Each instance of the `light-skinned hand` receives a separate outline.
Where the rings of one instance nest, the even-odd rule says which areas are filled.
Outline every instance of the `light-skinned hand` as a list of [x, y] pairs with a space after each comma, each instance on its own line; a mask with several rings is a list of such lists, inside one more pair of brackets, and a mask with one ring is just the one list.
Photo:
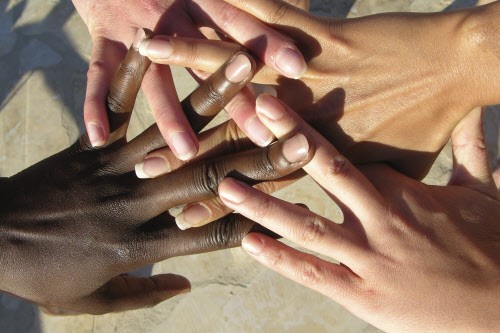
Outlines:
[[243, 247], [258, 262], [299, 283], [322, 293], [337, 302], [362, 319], [388, 332], [494, 332], [500, 329], [498, 311], [500, 304], [500, 196], [491, 176], [481, 125], [481, 112], [478, 108], [461, 121], [454, 131], [452, 137], [454, 160], [453, 176], [448, 186], [429, 186], [409, 178], [382, 164], [367, 165], [356, 168], [324, 138], [281, 102], [266, 94], [257, 99], [257, 112], [261, 120], [279, 139], [302, 134], [317, 146], [315, 154], [304, 169], [342, 209], [344, 217], [342, 224], [337, 224], [306, 209], [269, 196], [231, 178], [226, 179], [219, 185], [219, 194], [223, 202], [232, 209], [305, 248], [326, 256], [328, 260], [304, 253], [259, 233], [251, 233], [243, 239]]

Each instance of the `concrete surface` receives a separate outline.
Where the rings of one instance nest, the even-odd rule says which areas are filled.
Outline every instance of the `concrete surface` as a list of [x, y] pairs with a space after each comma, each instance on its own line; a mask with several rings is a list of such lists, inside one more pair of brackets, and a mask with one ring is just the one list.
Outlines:
[[[154, 265], [151, 273], [170, 272], [186, 275], [192, 282], [193, 290], [190, 294], [170, 300], [154, 308], [101, 316], [52, 317], [42, 314], [35, 306], [4, 294], [0, 294], [0, 333], [39, 332], [300, 332], [374, 332], [378, 331], [327, 298], [297, 285], [258, 265], [239, 248], [202, 255], [172, 259]], [[91, 44], [86, 29], [69, 0], [0, 0], [0, 176], [8, 176], [70, 145], [82, 132], [82, 108], [86, 78], [86, 70], [91, 49]], [[312, 9], [315, 13], [340, 17], [353, 17], [388, 11], [436, 11], [474, 5], [477, 1], [427, 0], [344, 0], [338, 1], [312, 0]], [[279, 196], [294, 202], [305, 202], [317, 213], [334, 218], [339, 216], [338, 209], [326, 205], [322, 193], [310, 179], [306, 179], [281, 192]], [[488, 111], [485, 120], [488, 147], [495, 164], [499, 157], [499, 137], [500, 109]], [[444, 184], [448, 179], [451, 162], [449, 148], [445, 150], [426, 180], [430, 183]], [[135, 135], [154, 121], [142, 95], [137, 102], [130, 134]], [[196, 86], [183, 69], [174, 69], [181, 99]]]

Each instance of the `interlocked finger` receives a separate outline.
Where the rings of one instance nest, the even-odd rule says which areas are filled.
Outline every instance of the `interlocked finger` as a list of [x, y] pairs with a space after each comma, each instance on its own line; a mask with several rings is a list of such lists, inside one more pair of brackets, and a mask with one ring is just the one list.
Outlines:
[[[146, 58], [141, 56], [139, 52], [136, 44], [133, 44], [129, 50], [125, 58], [113, 79], [107, 99], [107, 111], [110, 128], [110, 135], [106, 145], [109, 145], [118, 140], [125, 138], [127, 132], [128, 126], [137, 95], [141, 86], [142, 80], [151, 62]], [[142, 29], [145, 36], [152, 33]]]
[[[182, 101], [181, 105], [190, 124], [195, 133], [200, 132], [222, 109], [227, 104], [231, 101], [240, 90], [244, 88], [246, 84], [250, 82], [255, 72], [255, 62], [251, 56], [243, 52], [238, 52], [232, 57], [215, 73], [206, 80], [194, 91]], [[156, 123], [147, 129], [119, 151], [118, 155], [122, 157], [123, 161], [120, 167], [124, 171], [129, 171], [133, 170], [136, 164], [141, 162], [147, 154], [155, 150], [166, 146], [166, 143]]]
[[146, 195], [150, 204], [148, 209], [152, 215], [157, 215], [170, 208], [189, 203], [196, 202], [215, 197], [217, 193], [218, 183], [227, 176], [231, 176], [240, 180], [253, 184], [264, 181], [279, 179], [303, 167], [310, 159], [314, 153], [315, 147], [307, 141], [306, 137], [299, 134], [289, 139], [280, 141], [268, 147], [251, 150], [236, 154], [198, 162], [161, 177], [145, 180], [139, 183], [136, 192], [138, 199]]
[[[182, 211], [176, 218], [176, 222], [180, 229], [184, 230], [193, 227], [200, 227], [223, 217], [232, 212], [233, 210], [225, 205], [220, 198], [215, 198], [188, 205]], [[304, 170], [300, 170], [277, 180], [264, 182], [254, 185], [254, 188], [264, 193], [272, 193], [290, 185], [302, 178], [305, 174]]]
[[241, 214], [303, 247], [334, 258], [342, 262], [353, 263], [363, 258], [363, 252], [361, 244], [357, 236], [342, 225], [336, 224], [304, 208], [270, 196], [233, 179], [229, 178], [223, 181], [219, 187], [220, 197], [226, 205]]

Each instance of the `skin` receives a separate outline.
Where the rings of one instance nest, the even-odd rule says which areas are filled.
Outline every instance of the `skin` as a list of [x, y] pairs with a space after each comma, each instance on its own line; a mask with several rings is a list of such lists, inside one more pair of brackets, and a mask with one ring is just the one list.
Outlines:
[[[398, 13], [381, 14], [354, 19], [337, 20], [314, 16], [278, 0], [265, 0], [249, 1], [227, 0], [232, 4], [262, 20], [293, 39], [306, 57], [308, 68], [300, 80], [289, 80], [264, 67], [256, 75], [255, 82], [275, 85], [278, 96], [302, 116], [354, 163], [386, 162], [396, 169], [414, 178], [423, 177], [459, 121], [475, 107], [500, 103], [500, 49], [498, 45], [498, 17], [500, 13], [500, 2], [461, 11], [428, 14]], [[180, 65], [210, 72], [227, 58], [235, 46], [225, 42], [201, 42], [171, 37], [157, 37], [173, 46], [173, 54], [166, 58], [150, 58], [155, 63]], [[232, 117], [244, 132], [248, 119], [255, 116], [254, 110], [233, 108]], [[188, 51], [185, 45], [192, 45]]]
[[[278, 138], [303, 133], [316, 147], [315, 155], [304, 169], [342, 209], [344, 218], [341, 224], [334, 223], [302, 207], [296, 206], [272, 197], [231, 178], [226, 179], [219, 185], [219, 194], [224, 203], [239, 213], [280, 234], [304, 248], [328, 257], [328, 261], [295, 249], [259, 233], [251, 233], [243, 239], [243, 248], [261, 264], [305, 286], [324, 294], [345, 307], [355, 315], [387, 332], [494, 332], [499, 330], [500, 280], [500, 194], [491, 176], [481, 125], [481, 110], [477, 109], [464, 118], [455, 129], [452, 136], [454, 163], [453, 176], [448, 186], [428, 186], [399, 173], [384, 164], [367, 165], [357, 168], [324, 138], [281, 102], [270, 96], [264, 95], [257, 100], [257, 110], [260, 118]], [[332, 263], [331, 259], [338, 260], [340, 264]]]
[[[183, 204], [216, 196], [218, 183], [229, 174], [251, 183], [283, 177], [302, 167], [314, 153], [314, 146], [302, 143], [300, 156], [296, 155], [297, 141], [292, 138], [268, 147], [216, 158], [208, 146], [206, 156], [211, 159], [190, 164], [169, 175], [154, 180], [140, 180], [132, 172], [135, 164], [156, 144], [165, 144], [158, 128], [155, 124], [128, 144], [125, 138], [129, 119], [142, 78], [150, 63], [132, 47], [114, 78], [107, 101], [107, 109], [111, 131], [107, 146], [93, 149], [86, 134], [70, 147], [9, 178], [0, 178], [0, 289], [51, 309], [97, 314], [152, 306], [177, 294], [189, 291], [191, 286], [186, 278], [168, 273], [146, 278], [127, 276], [123, 273], [175, 256], [199, 253], [237, 246], [248, 231], [261, 229], [248, 219], [233, 215], [204, 228], [183, 232], [175, 225], [173, 217], [168, 214], [168, 209]], [[252, 78], [253, 71], [239, 83], [231, 82], [220, 73], [226, 73], [231, 61], [183, 102], [194, 128], [200, 127], [228, 100]]]
[[[205, 38], [199, 28], [206, 26], [228, 35], [247, 47], [265, 63], [278, 70], [277, 56], [282, 49], [294, 50], [298, 62], [305, 66], [304, 59], [291, 39], [265, 25], [256, 19], [221, 0], [195, 0], [191, 1], [170, 0], [166, 1], [148, 0], [137, 1], [99, 0], [73, 0], [74, 5], [87, 26], [94, 43], [88, 73], [87, 90], [84, 107], [85, 123], [93, 145], [102, 146], [107, 142], [110, 131], [105, 106], [105, 102], [113, 76], [124, 58], [128, 46], [133, 42], [137, 27], [147, 28], [157, 33], [196, 38]], [[170, 146], [181, 149], [182, 144], [189, 145], [190, 151], [181, 153], [174, 149], [177, 157], [187, 160], [195, 155], [198, 148], [198, 142], [181, 107], [174, 87], [171, 73], [169, 67], [152, 65], [146, 74], [143, 83], [143, 89], [161, 132]], [[266, 47], [254, 41], [259, 36], [264, 36], [267, 41]], [[300, 73], [294, 73], [292, 77], [300, 76]], [[173, 136], [181, 135], [182, 140]]]

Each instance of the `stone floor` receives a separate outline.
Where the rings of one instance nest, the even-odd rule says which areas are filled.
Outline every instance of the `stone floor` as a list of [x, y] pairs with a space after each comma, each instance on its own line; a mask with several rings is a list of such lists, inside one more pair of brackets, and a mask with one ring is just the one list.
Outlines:
[[[195, 256], [171, 259], [144, 269], [144, 273], [171, 272], [184, 275], [192, 281], [193, 289], [191, 293], [168, 301], [155, 308], [101, 316], [52, 317], [42, 314], [35, 306], [4, 294], [0, 294], [0, 332], [7, 333], [32, 332], [166, 332], [377, 332], [377, 330], [351, 314], [337, 304], [258, 265], [239, 248]], [[82, 133], [82, 106], [91, 44], [85, 27], [69, 0], [0, 0], [0, 176], [9, 176], [38, 161], [68, 146]], [[312, 10], [318, 14], [339, 17], [353, 17], [388, 11], [438, 11], [476, 5], [476, 1], [454, 0], [312, 0]], [[331, 217], [339, 215], [337, 210], [322, 203], [322, 194], [310, 179], [306, 179], [279, 193], [280, 197], [296, 202], [306, 202], [315, 212]], [[498, 107], [487, 112], [485, 119], [488, 148], [495, 164], [499, 159], [500, 111]], [[451, 162], [449, 148], [445, 150], [426, 180], [430, 183], [443, 184], [448, 179]], [[130, 134], [135, 135], [152, 122], [152, 116], [142, 95], [137, 102]], [[175, 68], [176, 84], [181, 98], [188, 94], [196, 85], [184, 70]]]

